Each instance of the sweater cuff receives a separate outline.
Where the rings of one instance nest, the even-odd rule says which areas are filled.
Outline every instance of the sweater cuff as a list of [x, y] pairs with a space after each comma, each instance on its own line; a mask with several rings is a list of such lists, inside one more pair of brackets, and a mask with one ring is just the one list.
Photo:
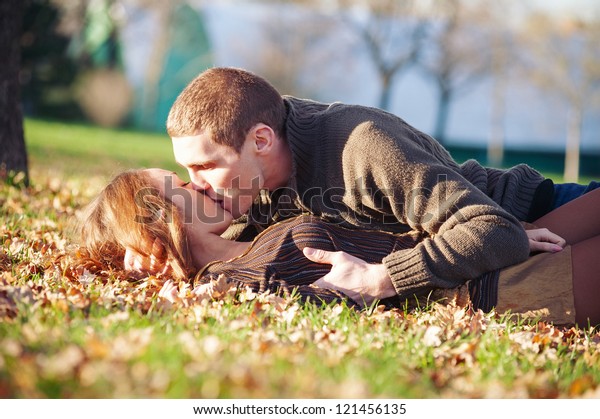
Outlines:
[[409, 296], [416, 293], [421, 294], [424, 288], [430, 288], [432, 281], [432, 275], [428, 268], [420, 251], [417, 248], [397, 251], [385, 257], [383, 261], [398, 296], [402, 298]]

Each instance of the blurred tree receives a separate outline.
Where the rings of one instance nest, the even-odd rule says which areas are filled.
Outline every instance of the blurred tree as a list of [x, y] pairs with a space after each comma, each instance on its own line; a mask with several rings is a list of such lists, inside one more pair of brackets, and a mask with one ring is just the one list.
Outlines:
[[88, 118], [95, 123], [103, 126], [112, 127], [121, 124], [127, 117], [131, 108], [132, 96], [132, 89], [124, 73], [123, 66], [122, 51], [119, 31], [124, 19], [124, 6], [120, 0], [94, 0], [76, 8], [82, 11], [83, 24], [79, 26], [79, 31], [75, 34], [71, 48], [72, 54], [77, 58], [79, 65], [79, 76], [77, 81], [76, 96], [78, 101]]
[[492, 83], [491, 117], [487, 151], [487, 162], [490, 166], [501, 167], [504, 157], [504, 152], [505, 132], [504, 125], [506, 114], [506, 92], [508, 79], [510, 46], [509, 34], [500, 30], [498, 34], [493, 37], [491, 46], [491, 73], [493, 78]]
[[490, 67], [490, 75], [492, 79], [490, 130], [488, 139], [487, 156], [487, 164], [494, 167], [501, 167], [504, 159], [505, 132], [507, 89], [510, 79], [517, 66], [518, 62], [514, 30], [509, 23], [514, 7], [514, 3], [501, 2], [503, 3], [487, 3], [486, 23], [490, 29], [489, 33]]
[[[148, 58], [142, 87], [137, 88], [138, 92], [136, 100], [137, 104], [134, 114], [135, 124], [145, 129], [156, 129], [159, 122], [156, 113], [156, 105], [159, 100], [159, 82], [169, 47], [170, 32], [174, 22], [174, 9], [184, 2], [180, 0], [169, 2], [158, 0], [128, 0], [129, 20], [135, 20], [140, 15], [149, 12], [155, 17], [155, 27], [157, 32], [151, 50], [151, 54]], [[160, 127], [164, 128], [166, 118], [160, 121]]]
[[429, 32], [430, 36], [427, 43], [429, 47], [426, 53], [422, 54], [420, 62], [425, 73], [434, 81], [438, 88], [438, 107], [434, 132], [434, 138], [443, 143], [446, 139], [446, 132], [451, 102], [460, 94], [463, 94], [489, 74], [491, 58], [490, 54], [489, 17], [487, 13], [487, 2], [467, 2], [460, 0], [436, 0], [432, 9], [432, 17], [436, 22], [434, 28]]
[[579, 174], [580, 146], [583, 120], [589, 106], [600, 97], [600, 49], [597, 44], [600, 37], [600, 16], [583, 20], [560, 16], [555, 17], [539, 13], [531, 16], [521, 34], [521, 42], [524, 47], [523, 52], [526, 69], [531, 80], [544, 90], [557, 95], [567, 103], [567, 119], [564, 179], [568, 182], [577, 182]]
[[[88, 116], [97, 123], [104, 125], [116, 125], [126, 121], [142, 129], [164, 131], [164, 125], [169, 109], [179, 92], [200, 72], [212, 65], [212, 54], [209, 37], [200, 8], [201, 3], [182, 0], [51, 0], [60, 7], [63, 17], [61, 24], [62, 30], [73, 37], [69, 52], [77, 58], [81, 72], [77, 85], [77, 98]], [[132, 62], [131, 57], [138, 56], [140, 51], [148, 51], [143, 64]], [[142, 28], [143, 37], [133, 41], [126, 36]], [[137, 73], [138, 66], [144, 67]]]
[[24, 9], [22, 34], [20, 39], [21, 49], [21, 61], [20, 80], [22, 87], [22, 97], [25, 114], [36, 116], [66, 119], [80, 118], [82, 115], [73, 95], [72, 86], [77, 73], [77, 66], [67, 53], [70, 40], [69, 36], [61, 33], [58, 29], [60, 18], [60, 13], [55, 4], [49, 0], [24, 0], [23, 5]]
[[119, 15], [115, 11], [120, 7], [120, 3], [113, 0], [96, 0], [89, 3], [85, 11], [85, 23], [78, 39], [80, 43], [79, 57], [80, 65], [85, 68], [99, 68], [120, 69], [122, 66], [122, 60], [121, 47], [119, 39], [119, 20], [115, 17]]
[[22, 110], [20, 100], [19, 70], [20, 66], [20, 37], [24, 7], [22, 0], [1, 0], [0, 5], [0, 56], [5, 60], [0, 69], [0, 123], [0, 178], [17, 183], [22, 180], [27, 186], [29, 179], [27, 156], [24, 139]]
[[326, 72], [332, 68], [327, 64], [344, 58], [332, 52], [327, 46], [327, 39], [335, 23], [331, 17], [320, 12], [308, 0], [263, 0], [265, 12], [261, 14], [261, 35], [264, 39], [264, 44], [259, 51], [253, 46], [248, 46], [249, 39], [240, 39], [236, 49], [238, 53], [247, 63], [247, 67], [268, 80], [283, 94], [320, 99], [320, 92], [326, 82]]
[[400, 73], [416, 62], [419, 56], [431, 22], [429, 17], [419, 9], [417, 0], [375, 0], [371, 1], [353, 0], [336, 0], [337, 7], [343, 10], [342, 16], [344, 21], [366, 48], [372, 63], [378, 75], [381, 87], [378, 106], [389, 111], [393, 84]]
[[210, 41], [202, 12], [190, 6], [187, 1], [177, 0], [168, 2], [153, 0], [138, 0], [130, 2], [136, 6], [129, 9], [131, 14], [130, 19], [135, 19], [135, 15], [150, 11], [158, 20], [157, 33], [152, 48], [152, 54], [148, 62], [142, 86], [137, 86], [137, 100], [134, 114], [136, 125], [145, 129], [164, 131], [166, 120], [170, 109], [176, 98], [186, 85], [202, 71], [210, 67], [213, 60]]

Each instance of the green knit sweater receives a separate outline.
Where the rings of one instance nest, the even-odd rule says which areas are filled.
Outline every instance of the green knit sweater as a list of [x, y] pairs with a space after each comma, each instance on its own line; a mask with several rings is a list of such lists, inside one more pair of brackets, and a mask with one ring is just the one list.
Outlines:
[[378, 109], [337, 103], [326, 104], [284, 96], [288, 112], [286, 127], [286, 137], [293, 154], [294, 173], [287, 186], [262, 197], [263, 203], [252, 208], [249, 217], [249, 224], [266, 225], [302, 212], [308, 212], [345, 227], [387, 231], [392, 233], [417, 232], [423, 239], [416, 247], [393, 252], [382, 260], [400, 297], [424, 292], [433, 288], [453, 288], [484, 273], [523, 261], [529, 254], [528, 239], [517, 218], [524, 219], [529, 209], [535, 188], [544, 178], [525, 164], [509, 170], [484, 168], [473, 160], [459, 166], [438, 142], [412, 127], [396, 116]]

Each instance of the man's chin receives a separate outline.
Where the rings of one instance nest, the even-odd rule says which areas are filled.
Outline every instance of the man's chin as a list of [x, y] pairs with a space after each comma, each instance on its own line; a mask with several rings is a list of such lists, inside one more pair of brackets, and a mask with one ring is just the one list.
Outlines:
[[240, 218], [244, 215], [244, 213], [232, 212], [226, 209], [223, 210], [230, 214], [233, 220], [236, 220]]
[[239, 216], [236, 216], [232, 210], [222, 201], [217, 201], [217, 202], [222, 210], [228, 215], [235, 219], [239, 218]]
[[231, 210], [225, 207], [223, 209], [232, 216], [233, 219], [236, 220], [244, 216], [248, 213], [249, 209], [248, 207], [245, 211], [241, 211], [240, 209]]

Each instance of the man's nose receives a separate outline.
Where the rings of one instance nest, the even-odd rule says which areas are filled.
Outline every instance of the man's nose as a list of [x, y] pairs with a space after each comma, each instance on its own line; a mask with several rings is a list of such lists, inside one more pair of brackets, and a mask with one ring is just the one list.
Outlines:
[[203, 177], [196, 174], [190, 174], [190, 177], [193, 189], [199, 191], [204, 192], [209, 189], [210, 189], [210, 184], [203, 179]]

